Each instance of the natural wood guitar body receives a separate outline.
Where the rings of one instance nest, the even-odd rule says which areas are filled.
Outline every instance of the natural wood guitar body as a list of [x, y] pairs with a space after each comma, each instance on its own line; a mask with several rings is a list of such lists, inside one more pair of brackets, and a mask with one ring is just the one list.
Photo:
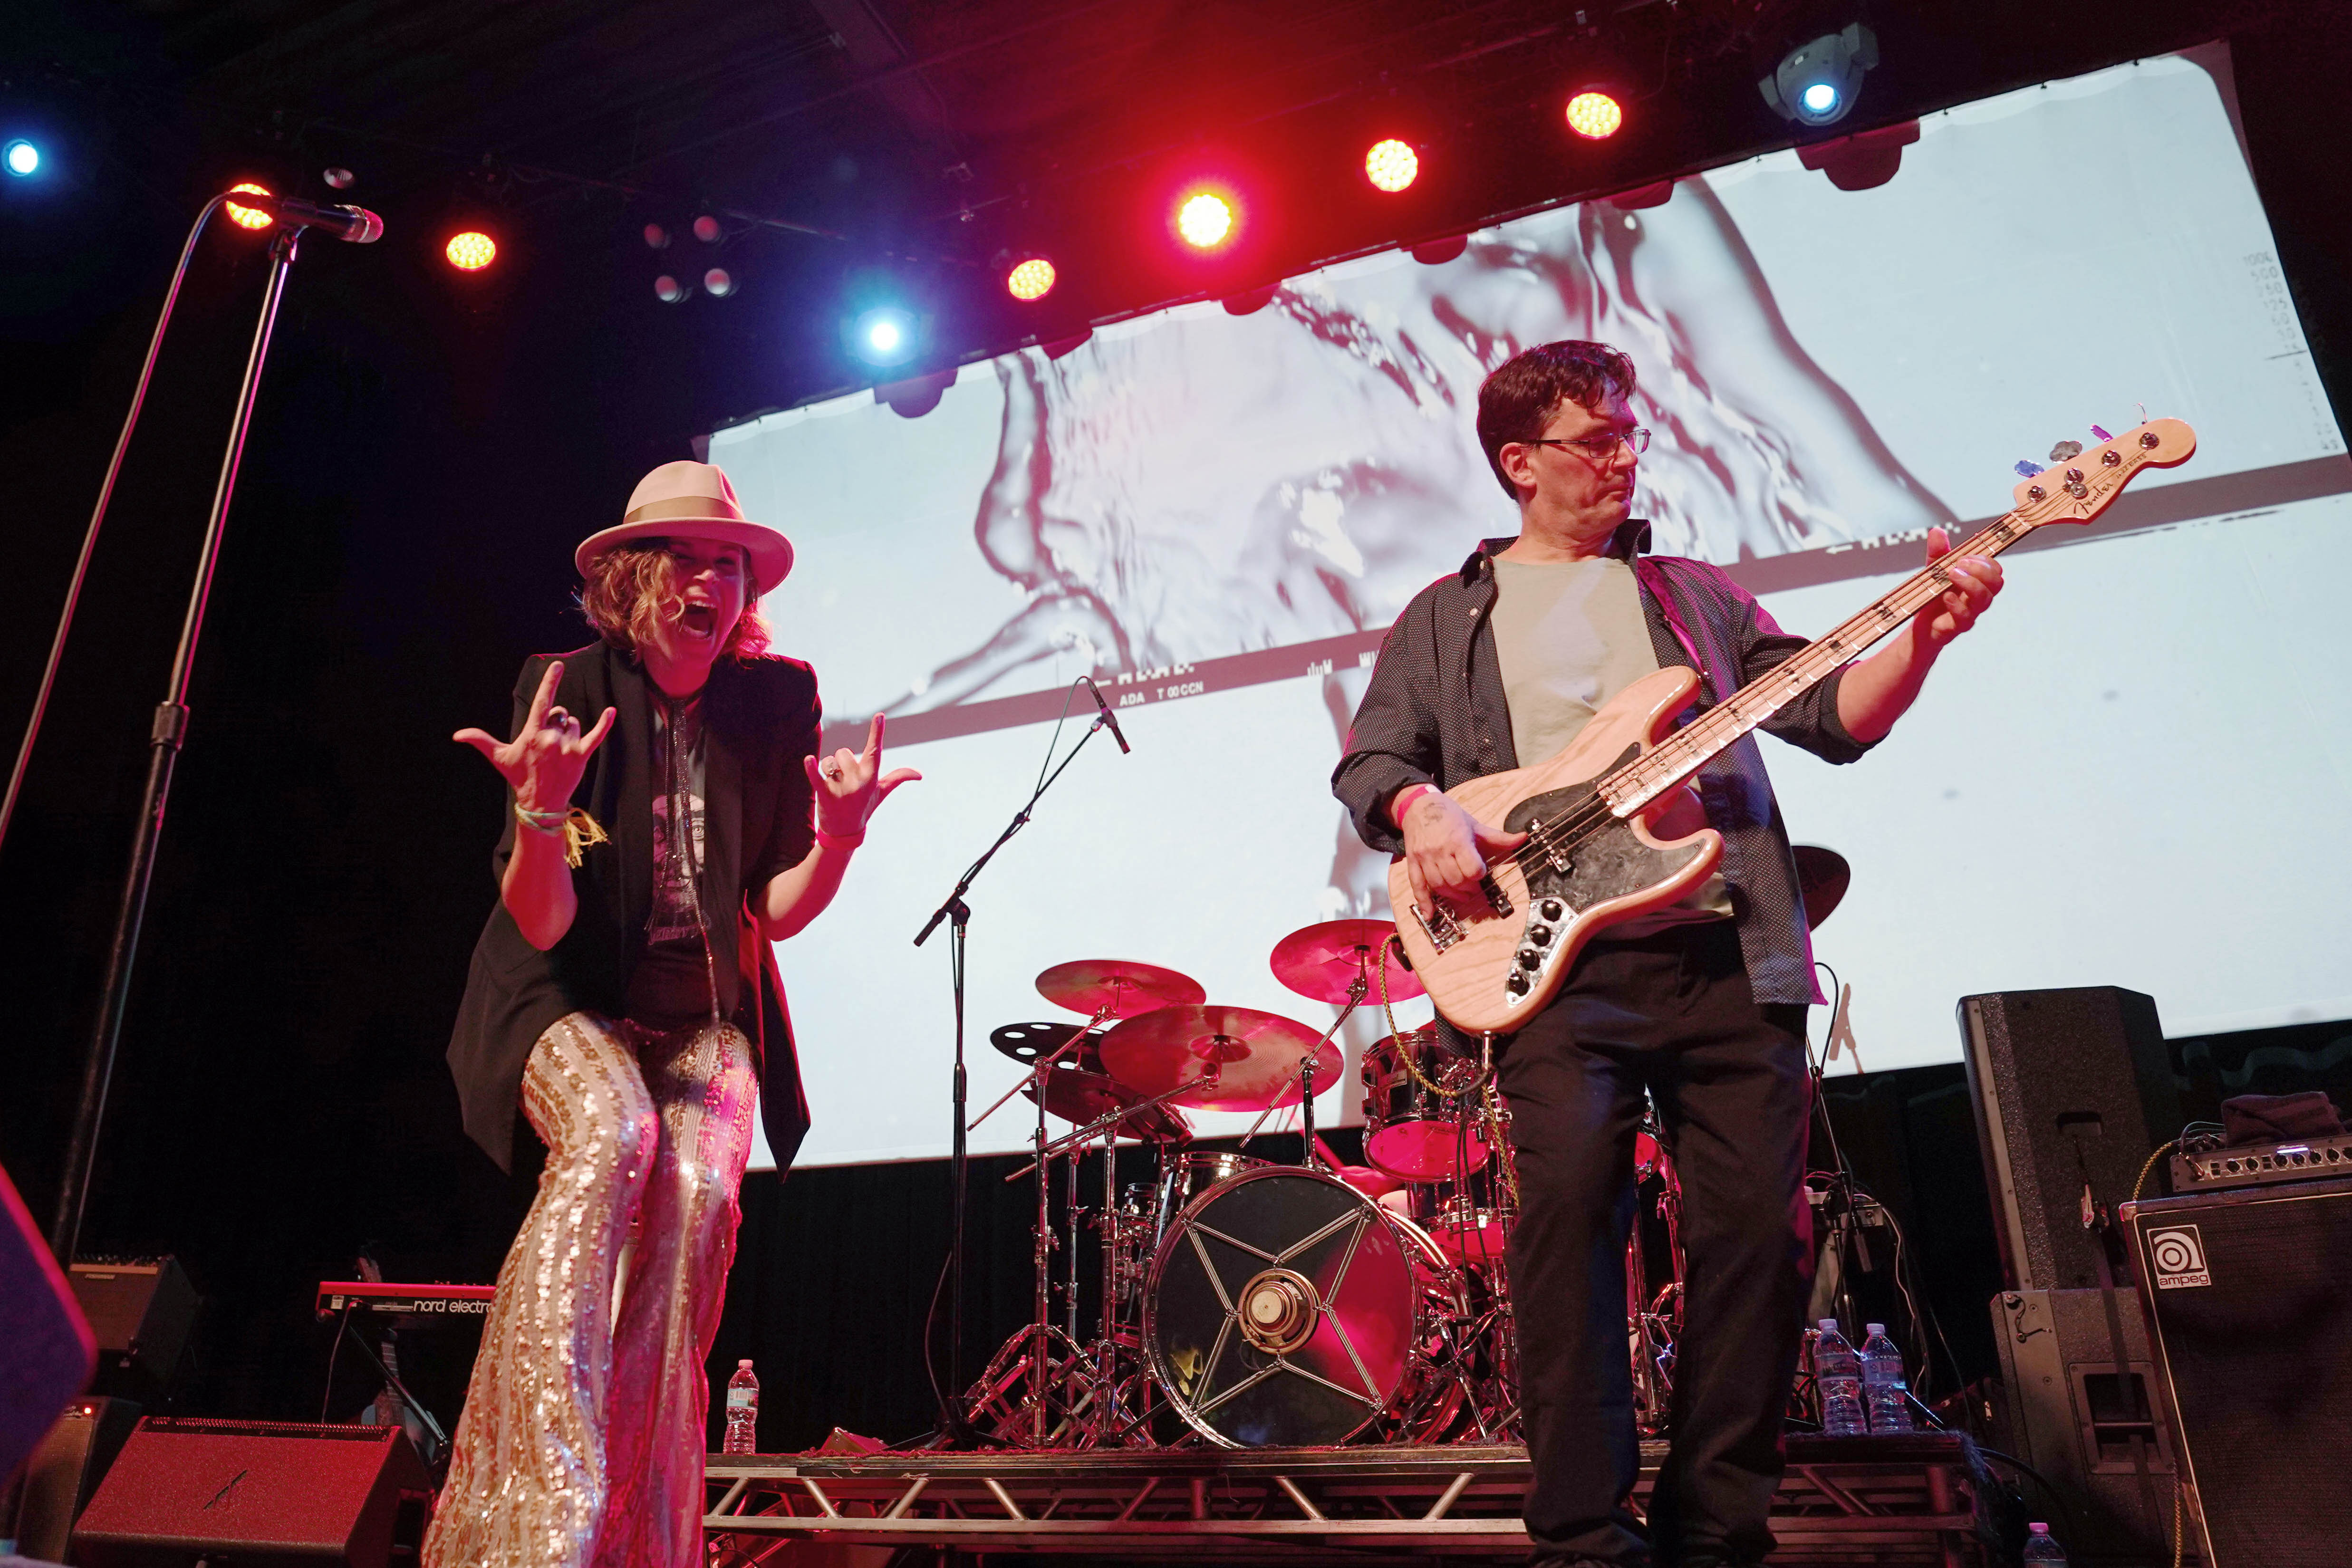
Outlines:
[[[1467, 910], [1449, 905], [1446, 917], [1416, 907], [1402, 860], [1389, 872], [1391, 904], [1407, 956], [1442, 1016], [1468, 1032], [1512, 1033], [1535, 1016], [1556, 992], [1577, 952], [1598, 930], [1675, 903], [1705, 882], [1720, 860], [1723, 840], [1712, 828], [1667, 842], [1652, 836], [1648, 822], [1674, 799], [1665, 795], [1633, 819], [1611, 819], [1566, 850], [1549, 853], [1534, 839], [1517, 854], [1496, 856], [1489, 880], [1500, 896], [1490, 905]], [[1509, 831], [1607, 813], [1595, 796], [1594, 782], [1656, 745], [1696, 694], [1697, 677], [1685, 666], [1669, 666], [1635, 683], [1601, 708], [1570, 746], [1546, 762], [1468, 780], [1444, 792], [1481, 821]]]

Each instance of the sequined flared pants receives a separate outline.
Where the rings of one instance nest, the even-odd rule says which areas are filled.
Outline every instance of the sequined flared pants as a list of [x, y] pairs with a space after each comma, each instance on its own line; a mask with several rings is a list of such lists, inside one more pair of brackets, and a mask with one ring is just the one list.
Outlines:
[[[422, 1554], [425, 1568], [688, 1568], [702, 1562], [703, 1473], [709, 1385], [704, 1364], [718, 1324], [739, 1221], [737, 1193], [751, 1140], [756, 1082], [749, 1040], [731, 1026], [709, 1024], [666, 1034], [583, 1012], [563, 1018], [536, 1041], [522, 1081], [522, 1110], [550, 1150], [537, 1197], [501, 1269], [456, 1437], [448, 1479]], [[613, 1308], [616, 1266], [634, 1218], [641, 1221], [617, 1315]]]

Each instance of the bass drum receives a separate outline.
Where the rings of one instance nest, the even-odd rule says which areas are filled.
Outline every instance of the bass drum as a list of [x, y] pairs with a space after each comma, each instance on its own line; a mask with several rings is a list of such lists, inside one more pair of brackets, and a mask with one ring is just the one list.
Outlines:
[[1180, 1213], [1154, 1259], [1145, 1305], [1145, 1342], [1155, 1376], [1181, 1419], [1215, 1443], [1234, 1447], [1336, 1445], [1374, 1428], [1383, 1440], [1433, 1440], [1454, 1420], [1463, 1398], [1452, 1333], [1466, 1313], [1462, 1281], [1423, 1232], [1329, 1175], [1295, 1167], [1275, 1166], [1243, 1173], [1204, 1192]]

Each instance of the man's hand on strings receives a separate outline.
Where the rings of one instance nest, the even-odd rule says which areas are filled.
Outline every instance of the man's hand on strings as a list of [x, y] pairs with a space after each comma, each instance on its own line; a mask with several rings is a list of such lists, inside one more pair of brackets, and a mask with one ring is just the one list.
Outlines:
[[883, 774], [881, 765], [886, 722], [883, 715], [873, 716], [863, 750], [854, 753], [845, 747], [822, 759], [813, 754], [803, 759], [815, 796], [819, 829], [830, 837], [855, 837], [861, 834], [881, 801], [902, 784], [921, 779], [919, 770], [900, 768]]
[[1424, 910], [1433, 909], [1433, 894], [1465, 909], [1485, 908], [1486, 899], [1480, 886], [1493, 857], [1514, 850], [1526, 841], [1525, 832], [1504, 832], [1486, 825], [1442, 792], [1430, 789], [1420, 792], [1409, 806], [1401, 823], [1407, 875], [1416, 903]]
[[1945, 592], [1917, 612], [1914, 620], [1919, 634], [1930, 648], [1938, 649], [1969, 629], [1990, 604], [2002, 587], [2003, 572], [1997, 561], [1980, 556], [1951, 556], [1951, 546], [1946, 530], [1939, 527], [1928, 529], [1927, 559], [1929, 564], [1942, 563], [1951, 583]]
[[551, 701], [564, 664], [552, 660], [545, 671], [522, 726], [512, 740], [501, 741], [483, 729], [469, 727], [454, 733], [452, 739], [478, 749], [505, 779], [522, 809], [534, 811], [562, 810], [568, 805], [589, 759], [609, 733], [616, 711], [608, 706], [592, 727], [583, 733], [578, 718]]

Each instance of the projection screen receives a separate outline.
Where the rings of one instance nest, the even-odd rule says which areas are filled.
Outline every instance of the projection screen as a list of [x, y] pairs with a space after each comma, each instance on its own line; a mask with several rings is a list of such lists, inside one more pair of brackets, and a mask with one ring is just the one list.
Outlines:
[[[951, 1025], [948, 942], [910, 943], [924, 917], [1028, 794], [1074, 677], [1092, 672], [1118, 706], [1134, 754], [1095, 739], [971, 894], [969, 1054], [975, 1113], [1019, 1076], [986, 1039], [1001, 1023], [1066, 1017], [1032, 987], [1049, 964], [1115, 956], [1177, 967], [1224, 1001], [1328, 1026], [1335, 1010], [1285, 991], [1266, 960], [1286, 932], [1343, 915], [1385, 915], [1385, 860], [1360, 848], [1327, 785], [1382, 632], [1411, 595], [1517, 519], [1484, 464], [1471, 423], [1481, 377], [1518, 347], [1570, 336], [1614, 342], [1640, 365], [1639, 418], [1656, 433], [1635, 497], [1659, 549], [1722, 564], [1789, 630], [1816, 635], [1900, 580], [1933, 524], [1966, 529], [2007, 509], [2014, 461], [2159, 413], [2190, 421], [2202, 444], [2189, 465], [2147, 476], [2091, 528], [2043, 529], [2006, 559], [2010, 584], [1992, 615], [1953, 647], [1894, 737], [1851, 768], [1764, 741], [1792, 836], [1849, 857], [1853, 891], [1816, 941], [1853, 996], [1839, 1072], [1956, 1060], [1955, 998], [1989, 989], [2113, 983], [2152, 993], [2172, 1035], [2352, 1016], [2339, 880], [2352, 855], [2340, 584], [2352, 575], [2352, 466], [2306, 350], [2234, 125], [2227, 56], [2220, 46], [2005, 95], [1927, 118], [1890, 183], [1847, 193], [1783, 152], [1682, 179], [1663, 205], [1570, 205], [1481, 232], [1443, 266], [1390, 252], [1291, 279], [1252, 315], [1200, 303], [1104, 328], [1059, 357], [1035, 348], [964, 367], [932, 411], [908, 419], [863, 393], [715, 432], [709, 455], [799, 549], [794, 575], [765, 601], [782, 649], [815, 664], [835, 745], [887, 712], [891, 758], [926, 775], [889, 800], [832, 910], [779, 949], [815, 1120], [803, 1164], [939, 1157], [948, 1150]], [[1318, 1102], [1326, 1121], [1357, 1120], [1356, 1058], [1386, 1028], [1371, 1011], [1350, 1022], [1347, 1078]], [[978, 1152], [1019, 1146], [1033, 1115], [1018, 1099], [973, 1133]], [[1081, 692], [1063, 744], [1092, 716]], [[1205, 1136], [1245, 1123], [1198, 1117]]]

